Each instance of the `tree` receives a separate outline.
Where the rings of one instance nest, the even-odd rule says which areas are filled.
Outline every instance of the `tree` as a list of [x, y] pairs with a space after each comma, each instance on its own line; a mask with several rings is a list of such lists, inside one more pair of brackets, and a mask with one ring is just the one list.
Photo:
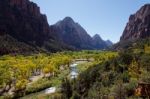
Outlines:
[[131, 77], [131, 78], [135, 78], [135, 79], [139, 80], [140, 74], [141, 74], [140, 67], [138, 63], [135, 59], [136, 58], [134, 58], [128, 68], [129, 74]]
[[128, 65], [132, 62], [133, 58], [133, 57], [131, 53], [129, 53], [123, 52], [125, 53], [120, 53], [120, 59], [122, 63]]
[[52, 76], [50, 75], [56, 71], [55, 65], [52, 63], [48, 63], [50, 64], [46, 64], [43, 69], [43, 73], [45, 74], [49, 74], [49, 77]]
[[12, 80], [12, 71], [11, 73], [9, 65], [4, 64], [0, 64], [0, 88], [4, 89], [5, 91], [5, 87], [8, 86], [9, 86], [9, 90], [11, 88]]
[[63, 79], [61, 88], [63, 89], [61, 90], [64, 95], [65, 95], [67, 99], [71, 99], [70, 98], [72, 95], [72, 87], [70, 81], [66, 78], [64, 79]]
[[119, 81], [115, 89], [114, 90], [115, 94], [117, 99], [126, 99], [126, 95], [125, 88], [122, 82], [123, 81]]

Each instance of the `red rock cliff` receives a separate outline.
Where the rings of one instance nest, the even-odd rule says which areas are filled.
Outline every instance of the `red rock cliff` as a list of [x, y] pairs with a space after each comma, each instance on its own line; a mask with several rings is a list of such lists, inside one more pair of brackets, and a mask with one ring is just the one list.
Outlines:
[[134, 14], [130, 16], [129, 21], [126, 26], [122, 36], [121, 37], [120, 41], [121, 39], [121, 41], [128, 40], [143, 38], [150, 37], [150, 4], [147, 4], [145, 5], [139, 10]]

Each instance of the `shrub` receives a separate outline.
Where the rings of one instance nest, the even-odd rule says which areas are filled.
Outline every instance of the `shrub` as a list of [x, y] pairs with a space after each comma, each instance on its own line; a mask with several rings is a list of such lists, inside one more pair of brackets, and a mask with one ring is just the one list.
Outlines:
[[39, 80], [33, 83], [26, 88], [26, 94], [32, 93], [40, 91], [49, 87], [51, 87], [51, 85], [52, 85], [50, 80], [46, 79], [39, 79]]
[[126, 93], [128, 97], [134, 95], [134, 91], [137, 85], [137, 81], [132, 80], [132, 81], [129, 82], [125, 87]]

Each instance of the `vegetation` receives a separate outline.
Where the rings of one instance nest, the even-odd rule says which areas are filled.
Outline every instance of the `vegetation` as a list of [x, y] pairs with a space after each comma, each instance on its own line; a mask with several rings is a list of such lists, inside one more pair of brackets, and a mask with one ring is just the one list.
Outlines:
[[[18, 56], [9, 55], [1, 56], [0, 59], [0, 79], [0, 83], [1, 95], [4, 93], [8, 92], [9, 94], [9, 91], [16, 93], [20, 95], [21, 93], [21, 95], [25, 93], [25, 89], [27, 88], [28, 83], [33, 82], [30, 77], [39, 76], [41, 75], [43, 79], [39, 81], [41, 82], [35, 82], [35, 84], [37, 86], [34, 87], [32, 83], [32, 91], [26, 92], [28, 93], [37, 91], [40, 89], [46, 88], [51, 85], [47, 79], [49, 79], [58, 75], [61, 71], [60, 69], [61, 67], [65, 68], [69, 67], [65, 64], [69, 64], [72, 60], [70, 56], [69, 55], [65, 55], [60, 53], [56, 53], [56, 54], [47, 55], [43, 54], [32, 55], [30, 56], [16, 55]], [[37, 84], [39, 83], [39, 85]], [[38, 90], [35, 90], [36, 89]]]
[[[96, 57], [93, 65], [88, 67], [90, 68], [84, 69], [84, 70], [74, 82], [75, 83], [69, 82], [72, 83], [67, 85], [72, 85], [72, 95], [67, 97], [69, 99], [101, 99], [105, 98], [112, 99], [127, 99], [140, 98], [140, 97], [144, 99], [149, 97], [149, 87], [139, 86], [141, 83], [147, 85], [145, 86], [150, 86], [150, 77], [148, 76], [150, 73], [149, 62], [150, 58], [149, 49], [150, 48], [149, 41], [144, 40], [141, 42], [137, 42], [132, 44], [132, 46], [129, 45], [128, 47], [123, 50], [119, 51], [119, 54], [114, 57], [110, 57], [105, 60], [105, 58], [103, 61], [103, 57]], [[142, 90], [140, 91], [135, 91], [137, 90]], [[96, 55], [99, 56], [99, 55], [100, 54]]]
[[[1, 94], [4, 97], [13, 95], [18, 97], [27, 94], [31, 93], [38, 92], [49, 87], [54, 86], [57, 88], [57, 92], [53, 94], [43, 95], [45, 94], [34, 95], [30, 98], [27, 99], [45, 99], [49, 98], [72, 99], [100, 99], [104, 98], [115, 99], [130, 99], [140, 97], [144, 97], [142, 98], [148, 97], [148, 94], [144, 95], [138, 91], [136, 91], [138, 87], [140, 82], [144, 82], [144, 84], [150, 84], [150, 78], [149, 76], [150, 72], [150, 67], [149, 69], [150, 61], [149, 46], [148, 42], [139, 42], [133, 44], [125, 49], [117, 52], [105, 51], [88, 51], [88, 50], [76, 52], [69, 51], [65, 52], [50, 54], [37, 54], [28, 56], [18, 55], [15, 56], [11, 55], [5, 55], [0, 57], [0, 84]], [[70, 79], [69, 75], [70, 71], [69, 65], [77, 59], [86, 60], [87, 62], [79, 64], [77, 67], [79, 75], [76, 79]], [[34, 77], [39, 77], [36, 81]]]
[[[37, 92], [44, 89], [49, 87], [52, 86], [60, 87], [63, 80], [64, 78], [68, 76], [69, 72], [69, 64], [76, 59], [85, 59], [89, 61], [93, 60], [97, 61], [98, 57], [101, 58], [101, 62], [106, 59], [107, 59], [111, 58], [108, 56], [112, 56], [112, 57], [116, 56], [116, 53], [115, 52], [111, 52], [93, 51], [87, 51], [73, 52], [69, 51], [71, 52], [65, 52], [50, 54], [51, 55], [46, 54], [42, 54], [26, 55], [28, 56], [22, 55], [5, 55], [0, 57], [0, 83], [0, 90], [1, 88], [0, 94], [4, 96], [16, 97], [35, 92]], [[95, 64], [95, 62], [91, 62], [91, 63], [86, 65], [86, 67], [83, 63], [83, 66], [79, 66], [80, 72], [82, 72], [84, 71]], [[38, 79], [36, 80], [35, 78], [37, 77]], [[83, 68], [85, 69], [80, 69]]]

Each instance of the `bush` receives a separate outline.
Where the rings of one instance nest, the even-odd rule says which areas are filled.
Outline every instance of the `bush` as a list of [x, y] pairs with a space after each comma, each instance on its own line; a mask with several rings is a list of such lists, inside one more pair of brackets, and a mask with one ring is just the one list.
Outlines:
[[12, 99], [13, 97], [13, 95], [10, 95], [6, 93], [2, 96], [0, 96], [0, 99]]
[[32, 93], [40, 91], [49, 87], [51, 87], [51, 85], [52, 85], [50, 80], [46, 79], [39, 79], [39, 80], [33, 83], [26, 88], [26, 94]]
[[146, 72], [146, 71], [142, 74], [141, 79], [141, 81], [148, 83], [150, 83], [150, 72]]
[[137, 81], [130, 81], [125, 87], [126, 93], [128, 97], [134, 95], [134, 89], [135, 89], [137, 85]]
[[117, 98], [118, 99], [126, 99], [126, 93], [124, 83], [123, 85], [122, 81], [119, 81], [114, 90], [115, 94]]
[[63, 95], [64, 94], [67, 99], [69, 99], [72, 95], [72, 85], [70, 81], [70, 79], [69, 81], [66, 77], [65, 79], [63, 79], [61, 88], [62, 90]]
[[73, 94], [71, 98], [72, 99], [81, 99], [79, 94], [77, 92], [73, 92]]
[[124, 83], [128, 83], [130, 78], [129, 79], [129, 75], [127, 71], [125, 73], [124, 71], [121, 77]]

